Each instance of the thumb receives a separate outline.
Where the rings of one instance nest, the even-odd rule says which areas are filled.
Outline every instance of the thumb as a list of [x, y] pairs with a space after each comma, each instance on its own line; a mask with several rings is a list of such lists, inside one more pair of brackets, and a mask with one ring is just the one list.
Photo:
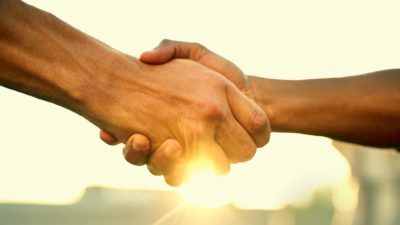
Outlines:
[[150, 154], [151, 154], [150, 149], [150, 142], [146, 136], [139, 134], [132, 134], [126, 143], [124, 148], [123, 149], [123, 154], [126, 160], [127, 161], [132, 164], [135, 165], [139, 166], [145, 164]]
[[99, 136], [102, 141], [109, 145], [114, 145], [119, 144], [119, 141], [115, 136], [108, 132], [104, 130], [100, 130]]
[[160, 64], [165, 63], [175, 58], [190, 59], [195, 61], [199, 61], [205, 53], [210, 52], [205, 47], [197, 43], [193, 43], [177, 41], [170, 40], [164, 39], [166, 40], [161, 41], [159, 45], [154, 49], [150, 51], [145, 52], [141, 55], [140, 60], [145, 63], [154, 64]]
[[168, 62], [174, 58], [175, 56], [175, 50], [174, 46], [163, 46], [161, 42], [159, 46], [158, 46], [152, 50], [144, 52], [141, 54], [140, 59], [142, 62], [149, 64], [162, 64]]

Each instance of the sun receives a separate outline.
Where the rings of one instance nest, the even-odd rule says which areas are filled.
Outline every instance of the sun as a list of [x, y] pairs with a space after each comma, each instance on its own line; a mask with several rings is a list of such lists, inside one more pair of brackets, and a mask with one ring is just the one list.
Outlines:
[[193, 173], [190, 180], [181, 187], [181, 194], [185, 203], [196, 207], [213, 209], [218, 208], [230, 203], [232, 199], [229, 190], [229, 185], [227, 185], [225, 177], [217, 175], [212, 170], [208, 169], [203, 169]]

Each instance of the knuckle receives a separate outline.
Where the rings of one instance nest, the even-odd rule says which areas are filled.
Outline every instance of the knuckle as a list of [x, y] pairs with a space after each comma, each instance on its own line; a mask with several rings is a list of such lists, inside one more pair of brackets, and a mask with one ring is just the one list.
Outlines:
[[212, 93], [216, 93], [220, 94], [222, 93], [225, 95], [228, 89], [229, 88], [230, 88], [229, 84], [226, 79], [219, 74], [214, 71], [206, 70], [205, 70], [200, 78], [201, 79], [200, 82], [206, 86], [207, 86], [208, 90], [212, 90], [211, 94]]
[[257, 149], [255, 146], [251, 146], [246, 149], [245, 150], [243, 153], [243, 157], [241, 161], [241, 162], [245, 162], [250, 160], [255, 156]]
[[253, 113], [251, 123], [251, 132], [254, 133], [259, 133], [263, 132], [268, 129], [269, 122], [267, 117], [265, 113], [259, 110], [254, 110]]
[[207, 79], [207, 81], [212, 87], [221, 89], [225, 90], [227, 88], [227, 84], [224, 79], [220, 76], [217, 76], [217, 74], [213, 72], [209, 72], [206, 77]]
[[204, 57], [210, 53], [210, 52], [205, 46], [201, 44], [196, 42], [192, 42], [191, 45], [191, 49], [192, 49], [191, 53], [191, 57], [189, 58], [195, 59], [197, 61], [201, 61]]
[[159, 45], [164, 46], [172, 43], [172, 41], [168, 39], [163, 39], [160, 43]]
[[206, 101], [202, 103], [200, 105], [202, 109], [203, 117], [207, 119], [219, 119], [223, 117], [224, 111], [224, 110], [218, 102], [214, 101]]
[[210, 53], [210, 51], [203, 45], [199, 43], [195, 42], [190, 44], [192, 44], [192, 50], [193, 48], [192, 55], [191, 59], [192, 58], [198, 61], [201, 61], [204, 57]]
[[196, 49], [201, 50], [206, 48], [201, 44], [197, 42], [192, 42], [192, 44]]

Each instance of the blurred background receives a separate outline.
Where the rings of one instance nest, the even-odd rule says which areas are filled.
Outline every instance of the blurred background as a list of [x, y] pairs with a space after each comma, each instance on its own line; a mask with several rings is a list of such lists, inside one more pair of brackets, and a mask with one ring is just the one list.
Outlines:
[[[0, 87], [1, 116], [0, 121], [0, 224], [83, 224], [144, 224], [208, 224], [325, 225], [367, 225], [371, 224], [388, 225], [400, 224], [400, 157], [389, 150], [380, 150], [333, 141], [325, 138], [293, 134], [273, 134], [268, 145], [258, 151], [254, 159], [247, 163], [235, 165], [229, 175], [221, 179], [201, 174], [191, 183], [179, 188], [169, 188], [160, 177], [152, 176], [145, 168], [132, 166], [123, 160], [120, 146], [110, 147], [98, 140], [98, 129], [79, 116], [57, 106]], [[29, 4], [50, 12], [79, 29], [120, 50], [135, 56], [155, 46], [164, 38], [202, 43], [210, 49], [234, 62], [248, 74], [280, 79], [304, 79], [345, 76], [392, 68], [400, 68], [399, 2], [386, 0], [343, 0], [329, 1], [325, 0], [235, 1], [152, 0], [142, 1], [68, 1], [30, 0]]]

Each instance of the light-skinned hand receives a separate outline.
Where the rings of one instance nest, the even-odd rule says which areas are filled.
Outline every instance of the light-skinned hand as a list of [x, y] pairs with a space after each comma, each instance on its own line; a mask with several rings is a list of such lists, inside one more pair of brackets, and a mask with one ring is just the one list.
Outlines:
[[[156, 48], [141, 55], [140, 60], [149, 64], [161, 64], [166, 63], [176, 58], [181, 58], [193, 60], [218, 72], [227, 78], [232, 82], [249, 98], [255, 100], [251, 91], [250, 85], [245, 75], [236, 65], [222, 57], [212, 52], [200, 44], [165, 40]], [[125, 158], [131, 163], [137, 165], [142, 165], [147, 162], [150, 171], [168, 171], [180, 159], [179, 154], [182, 150], [175, 140], [169, 140], [154, 152], [150, 155], [149, 147], [146, 149], [142, 143], [149, 143], [148, 139], [144, 135], [136, 134], [131, 137], [129, 142], [125, 145], [124, 152]], [[254, 140], [258, 147], [263, 146], [269, 138], [269, 128], [259, 131], [258, 135], [252, 135]], [[106, 132], [101, 132], [101, 136], [102, 140], [110, 144], [116, 143], [118, 141]], [[240, 162], [249, 160], [252, 157], [247, 157], [239, 158], [229, 157], [231, 162]], [[166, 149], [179, 153], [172, 155], [167, 153]], [[227, 156], [233, 156], [231, 154]]]

